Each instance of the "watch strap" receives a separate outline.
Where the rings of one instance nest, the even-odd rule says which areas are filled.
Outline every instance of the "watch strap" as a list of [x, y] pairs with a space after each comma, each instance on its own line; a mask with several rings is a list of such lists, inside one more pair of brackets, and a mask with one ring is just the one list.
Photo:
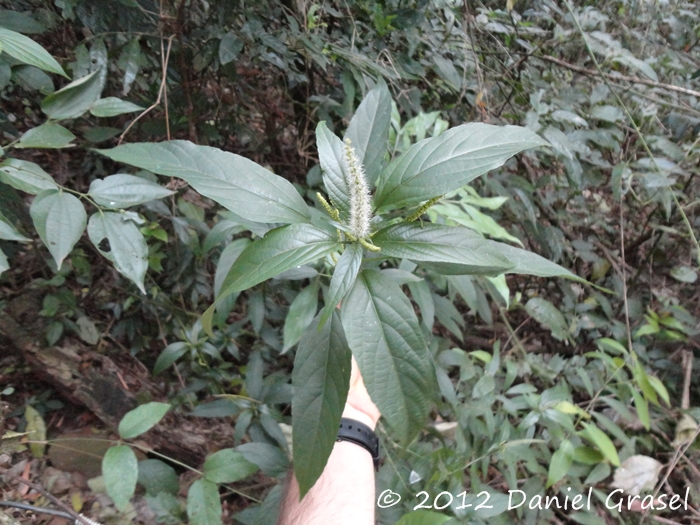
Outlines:
[[379, 439], [370, 427], [359, 421], [348, 418], [341, 418], [340, 427], [338, 432], [337, 441], [347, 441], [363, 447], [371, 454], [375, 470], [379, 467]]

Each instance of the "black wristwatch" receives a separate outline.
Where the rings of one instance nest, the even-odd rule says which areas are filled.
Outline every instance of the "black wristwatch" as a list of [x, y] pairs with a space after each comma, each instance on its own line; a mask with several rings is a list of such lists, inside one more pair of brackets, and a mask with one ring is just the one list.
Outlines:
[[379, 465], [379, 439], [370, 427], [356, 420], [348, 418], [341, 418], [340, 426], [337, 438], [337, 441], [347, 441], [363, 447], [371, 454], [375, 470], [377, 470]]

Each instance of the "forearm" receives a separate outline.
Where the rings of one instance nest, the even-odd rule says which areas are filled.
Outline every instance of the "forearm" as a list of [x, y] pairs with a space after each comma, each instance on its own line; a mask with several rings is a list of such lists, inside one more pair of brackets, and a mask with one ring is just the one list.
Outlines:
[[[375, 485], [375, 475], [372, 457], [368, 451], [358, 445], [345, 441], [335, 443], [327, 464], [320, 478], [300, 502], [298, 484], [292, 473], [290, 475], [284, 501], [281, 507], [278, 525], [325, 525], [332, 523], [336, 525], [374, 525]], [[374, 429], [379, 418], [379, 411], [363, 397], [359, 397], [352, 392], [343, 411], [343, 417], [357, 420]]]
[[371, 455], [361, 447], [349, 442], [336, 442], [323, 474], [300, 503], [298, 486], [295, 477], [291, 475], [284, 503], [281, 508], [278, 525], [327, 525], [331, 522], [335, 525], [369, 525], [374, 523], [374, 510], [375, 490], [374, 469]]

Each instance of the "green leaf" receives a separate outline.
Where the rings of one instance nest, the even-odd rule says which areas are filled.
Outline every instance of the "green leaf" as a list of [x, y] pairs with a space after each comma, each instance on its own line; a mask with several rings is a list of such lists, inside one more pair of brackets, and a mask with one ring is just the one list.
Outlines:
[[426, 280], [424, 279], [416, 282], [409, 282], [408, 285], [412, 297], [419, 307], [423, 324], [431, 333], [433, 328], [435, 315], [435, 303], [428, 284]]
[[131, 498], [134, 494], [138, 477], [138, 462], [136, 456], [132, 450], [128, 445], [119, 445], [108, 449], [102, 461], [102, 472], [107, 494], [114, 502], [118, 510], [124, 511]]
[[665, 402], [670, 407], [670, 401], [668, 392], [666, 388], [659, 378], [654, 376], [648, 376], [648, 381], [652, 387], [657, 393]]
[[169, 464], [157, 459], [147, 459], [139, 462], [138, 467], [138, 483], [143, 486], [148, 494], [155, 496], [164, 491], [177, 496], [179, 489], [179, 480], [176, 472]]
[[57, 269], [60, 269], [63, 261], [80, 238], [85, 228], [87, 217], [85, 210], [79, 199], [70, 194], [53, 190], [47, 190], [38, 195], [34, 200], [30, 208], [30, 213], [37, 232], [56, 262]]
[[383, 159], [386, 152], [388, 135], [391, 122], [392, 99], [384, 80], [380, 77], [376, 85], [365, 97], [356, 111], [345, 133], [345, 138], [351, 140], [351, 144], [364, 168], [369, 183], [372, 187], [380, 173]]
[[26, 237], [22, 235], [10, 224], [4, 221], [0, 215], [0, 240], [7, 240], [25, 242], [31, 240]]
[[71, 141], [75, 139], [75, 135], [64, 127], [53, 122], [47, 122], [47, 123], [31, 129], [24, 133], [15, 147], [20, 148], [63, 148], [69, 146]]
[[46, 432], [46, 425], [40, 413], [31, 406], [27, 405], [24, 413], [26, 421], [26, 425], [25, 430], [28, 434], [28, 438], [32, 441], [29, 445], [30, 450], [33, 456], [37, 458], [43, 457], [46, 446], [45, 442], [47, 437]]
[[153, 370], [153, 374], [157, 375], [177, 361], [181, 356], [185, 354], [188, 349], [188, 344], [182, 341], [168, 344], [158, 357]]
[[494, 391], [495, 387], [495, 381], [493, 375], [483, 375], [477, 382], [474, 386], [472, 390], [472, 398], [477, 399], [482, 398], [490, 394]]
[[91, 128], [85, 129], [83, 132], [83, 138], [88, 141], [94, 143], [98, 143], [103, 142], [112, 138], [122, 133], [122, 130], [118, 128], [101, 126], [96, 126]]
[[342, 300], [354, 284], [361, 266], [364, 251], [361, 245], [354, 243], [348, 245], [338, 261], [332, 276], [327, 296], [325, 299], [325, 305], [322, 311], [319, 325], [323, 326], [334, 310]]
[[95, 101], [90, 108], [90, 113], [97, 117], [110, 117], [122, 114], [145, 110], [146, 109], [133, 103], [114, 97], [106, 97]]
[[143, 61], [138, 37], [130, 39], [132, 40], [126, 45], [125, 45], [119, 59], [119, 65], [124, 72], [122, 93], [125, 95], [129, 92]]
[[550, 463], [546, 488], [550, 487], [562, 479], [568, 472], [573, 462], [574, 456], [574, 446], [568, 439], [564, 439], [561, 443], [559, 448], [552, 455]]
[[251, 242], [249, 238], [243, 238], [235, 239], [230, 243], [226, 247], [222, 252], [219, 258], [215, 275], [214, 284], [214, 290], [215, 296], [218, 296], [224, 281], [234, 263], [240, 255]]
[[270, 476], [277, 477], [281, 476], [287, 472], [289, 465], [288, 455], [278, 447], [266, 443], [254, 442], [237, 445], [236, 450], [242, 453], [247, 460], [257, 465], [262, 472]]
[[620, 462], [619, 457], [616, 449], [609, 437], [594, 424], [590, 423], [582, 422], [583, 430], [579, 432], [580, 435], [597, 447], [607, 460], [611, 462], [615, 466], [620, 467]]
[[470, 123], [449, 130], [437, 137], [425, 139], [417, 143], [390, 164], [382, 173], [378, 181], [375, 203], [378, 212], [386, 211], [392, 208], [416, 204], [458, 189], [477, 177], [504, 164], [507, 159], [523, 150], [548, 144], [529, 129], [515, 126], [496, 126], [480, 123]]
[[504, 273], [531, 275], [542, 277], [564, 277], [578, 282], [587, 283], [587, 281], [559, 265], [548, 260], [532, 252], [505, 244], [493, 241], [489, 241], [490, 245], [503, 256], [510, 260], [514, 265]]
[[404, 515], [393, 525], [442, 525], [452, 519], [450, 516], [436, 512], [427, 510], [421, 510], [415, 510]]
[[568, 327], [565, 319], [559, 310], [550, 302], [544, 299], [538, 297], [534, 297], [524, 306], [527, 313], [545, 327], [550, 329], [553, 337], [560, 341], [565, 341], [568, 337]]
[[408, 441], [419, 432], [425, 421], [433, 394], [437, 389], [435, 372], [416, 316], [410, 301], [393, 281], [379, 272], [365, 269], [360, 275], [341, 308], [341, 315], [348, 343], [357, 361], [369, 394], [389, 424], [403, 441]]
[[349, 197], [349, 190], [347, 184], [347, 164], [345, 160], [344, 145], [340, 138], [328, 129], [324, 120], [318, 124], [316, 131], [316, 138], [320, 164], [323, 174], [324, 186], [333, 206], [337, 208], [343, 221], [347, 221], [349, 217], [350, 204]]
[[290, 306], [285, 321], [283, 333], [283, 352], [285, 352], [294, 345], [298, 343], [307, 328], [316, 315], [318, 300], [318, 282], [317, 280], [311, 285], [306, 287], [295, 297]]
[[31, 39], [17, 32], [6, 29], [0, 28], [0, 44], [2, 47], [2, 52], [6, 53], [21, 62], [41, 69], [61, 75], [68, 78], [61, 66], [45, 49]]
[[650, 430], [650, 418], [649, 411], [648, 402], [637, 390], [633, 385], [630, 388], [633, 398], [635, 407], [639, 420], [646, 430]]
[[56, 120], [77, 118], [86, 112], [99, 99], [104, 83], [104, 73], [99, 69], [87, 75], [70, 83], [63, 88], [49, 95], [42, 101], [41, 106], [42, 111], [51, 118]]
[[230, 483], [238, 481], [245, 478], [258, 470], [258, 466], [248, 461], [241, 452], [229, 448], [220, 450], [209, 456], [206, 460], [203, 467], [204, 477], [211, 482], [220, 483]]
[[169, 196], [175, 193], [147, 179], [127, 174], [118, 174], [109, 176], [104, 179], [95, 179], [90, 185], [88, 193], [98, 205], [113, 208], [125, 208]]
[[[24, 34], [39, 34], [44, 32], [47, 28], [45, 25], [39, 22], [28, 12], [12, 11], [13, 10], [0, 9], [0, 26]], [[0, 44], [0, 50], [2, 47], [1, 42]]]
[[463, 202], [459, 205], [454, 203], [442, 204], [438, 204], [429, 209], [427, 213], [432, 222], [438, 222], [432, 217], [439, 215], [448, 219], [459, 225], [469, 228], [483, 235], [487, 235], [491, 238], [509, 241], [518, 244], [522, 245], [521, 241], [508, 233], [506, 229], [501, 226], [491, 217], [483, 213], [474, 207]]
[[[233, 264], [222, 286], [217, 299], [217, 303], [232, 293], [247, 289], [287, 270], [317, 259], [338, 250], [340, 246], [335, 236], [310, 224], [293, 224], [270, 230], [266, 235], [247, 246]], [[203, 317], [203, 326], [208, 329], [215, 304], [211, 306]]]
[[317, 316], [304, 333], [296, 353], [292, 375], [293, 393], [292, 406], [293, 452], [296, 477], [302, 497], [315, 483], [323, 471], [331, 452], [337, 436], [341, 416], [348, 393], [351, 369], [351, 353], [348, 347], [340, 317], [336, 311], [332, 311], [331, 319], [319, 330], [320, 316]]
[[54, 84], [50, 76], [43, 71], [33, 66], [24, 65], [12, 68], [11, 73], [11, 77], [15, 79], [19, 85], [28, 90], [33, 91], [38, 91], [44, 95], [48, 95], [54, 91]]
[[115, 161], [133, 165], [161, 175], [178, 177], [186, 181], [198, 192], [251, 221], [267, 223], [305, 223], [309, 221], [309, 214], [307, 205], [291, 183], [243, 157], [211, 147], [196, 145], [188, 141], [177, 140], [159, 143], [141, 143], [127, 144], [108, 150], [96, 150]]
[[233, 32], [229, 32], [222, 37], [219, 46], [219, 60], [221, 65], [225, 65], [236, 59], [243, 47], [243, 41], [238, 38]]
[[691, 284], [696, 282], [698, 276], [695, 270], [688, 266], [675, 266], [670, 272], [671, 277], [672, 277], [678, 281]]
[[466, 228], [444, 226], [435, 224], [399, 223], [379, 231], [372, 238], [373, 243], [381, 248], [381, 255], [390, 257], [405, 258], [419, 262], [429, 262], [440, 273], [451, 275], [458, 274], [477, 274], [496, 275], [512, 268], [513, 264], [487, 241], [478, 234]]
[[144, 280], [148, 265], [148, 247], [144, 238], [138, 227], [130, 219], [129, 215], [112, 212], [99, 212], [91, 215], [87, 229], [89, 238], [101, 254], [113, 262], [117, 271], [135, 283], [143, 293], [145, 293]]
[[146, 432], [156, 425], [165, 415], [171, 407], [170, 404], [155, 402], [151, 402], [140, 406], [128, 412], [121, 420], [118, 429], [119, 434], [122, 439], [131, 439], [140, 435]]
[[199, 479], [192, 484], [188, 492], [187, 501], [187, 513], [191, 525], [222, 525], [221, 514], [222, 516], [222, 509], [218, 489], [216, 484], [206, 479]]
[[2, 250], [0, 248], [0, 275], [5, 271], [9, 269], [9, 263], [6, 256]]
[[37, 194], [43, 191], [53, 189], [58, 189], [58, 186], [51, 176], [47, 173], [38, 165], [32, 162], [16, 159], [7, 159], [0, 164], [0, 180], [16, 189], [32, 194]]

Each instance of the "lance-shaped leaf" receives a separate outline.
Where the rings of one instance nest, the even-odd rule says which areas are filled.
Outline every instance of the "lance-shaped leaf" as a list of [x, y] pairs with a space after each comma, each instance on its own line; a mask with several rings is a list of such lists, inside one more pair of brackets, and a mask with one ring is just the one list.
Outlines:
[[598, 448], [598, 449], [605, 457], [611, 463], [615, 466], [620, 467], [620, 462], [619, 457], [616, 449], [609, 437], [594, 424], [582, 422], [581, 424], [584, 428], [578, 433], [583, 437]]
[[285, 321], [283, 333], [283, 353], [299, 342], [305, 331], [316, 315], [318, 300], [318, 280], [316, 280], [310, 285], [303, 289], [295, 298], [290, 305]]
[[17, 32], [2, 28], [0, 28], [0, 46], [4, 52], [23, 63], [51, 72], [61, 75], [68, 78], [61, 66], [45, 49], [31, 39]]
[[538, 276], [543, 277], [564, 277], [587, 284], [587, 281], [559, 265], [546, 259], [532, 252], [506, 244], [493, 241], [488, 241], [489, 246], [512, 262], [513, 266], [506, 270], [505, 273], [521, 274]]
[[100, 117], [109, 117], [131, 112], [142, 111], [144, 108], [133, 103], [119, 99], [115, 97], [107, 97], [96, 101], [95, 101], [90, 108], [90, 113], [95, 116]]
[[513, 263], [477, 233], [465, 228], [444, 226], [435, 224], [399, 223], [379, 231], [372, 238], [373, 242], [380, 247], [382, 256], [405, 258], [423, 263], [438, 272], [446, 275], [475, 274], [496, 275], [504, 272], [513, 267]]
[[8, 240], [24, 242], [31, 240], [18, 232], [14, 227], [14, 226], [7, 222], [5, 222], [4, 218], [0, 214], [0, 240]]
[[88, 226], [88, 234], [91, 241], [104, 256], [113, 262], [117, 271], [135, 283], [143, 293], [145, 293], [144, 280], [148, 265], [148, 247], [142, 233], [133, 221], [129, 220], [129, 215], [120, 213], [106, 212], [93, 214], [90, 218]]
[[7, 159], [0, 164], [0, 181], [1, 181], [15, 188], [30, 194], [37, 194], [43, 191], [53, 189], [57, 190], [58, 186], [51, 176], [47, 173], [38, 165], [32, 162], [16, 159]]
[[57, 120], [62, 119], [77, 118], [87, 111], [100, 96], [104, 85], [105, 76], [100, 69], [72, 82], [60, 90], [49, 95], [42, 101], [41, 106], [42, 111], [50, 117]]
[[378, 407], [383, 416], [403, 441], [408, 441], [420, 431], [427, 415], [433, 394], [437, 390], [435, 371], [415, 313], [411, 304], [398, 285], [378, 271], [365, 270], [359, 274], [354, 286], [344, 301], [341, 311], [342, 322], [349, 345], [357, 361], [370, 396]]
[[364, 250], [361, 245], [354, 243], [347, 246], [336, 266], [331, 280], [324, 308], [321, 314], [320, 323], [321, 327], [327, 321], [331, 314], [354, 284], [361, 265]]
[[324, 469], [333, 447], [338, 431], [341, 416], [348, 392], [351, 370], [351, 356], [338, 312], [333, 310], [331, 319], [319, 330], [320, 315], [316, 317], [306, 330], [297, 349], [292, 376], [294, 391], [292, 402], [293, 434], [293, 449], [295, 473], [302, 496], [312, 487]]
[[546, 488], [550, 487], [562, 479], [568, 472], [573, 462], [574, 456], [574, 446], [568, 439], [564, 439], [561, 443], [559, 449], [555, 451], [551, 458], [548, 474], [548, 478]]
[[375, 86], [365, 97], [355, 113], [345, 134], [345, 138], [351, 140], [351, 144], [364, 167], [369, 184], [373, 186], [381, 170], [382, 163], [387, 147], [387, 142], [392, 112], [391, 96], [384, 80], [380, 78]]
[[548, 144], [536, 134], [525, 128], [514, 126], [496, 126], [480, 123], [470, 123], [452, 129], [436, 137], [425, 139], [417, 143], [391, 163], [382, 173], [378, 181], [375, 199], [375, 206], [379, 212], [398, 207], [413, 205], [456, 190], [481, 175], [504, 164], [507, 159], [520, 151]]
[[141, 143], [127, 144], [108, 150], [97, 150], [102, 154], [116, 161], [126, 163], [161, 175], [177, 177], [186, 181], [198, 192], [251, 221], [267, 223], [305, 223], [309, 221], [309, 213], [305, 202], [291, 183], [246, 158], [211, 147], [196, 145], [188, 141], [177, 140], [160, 143]]
[[63, 261], [80, 238], [85, 228], [87, 217], [85, 210], [79, 199], [70, 194], [53, 190], [48, 190], [38, 195], [34, 200], [30, 208], [30, 213], [34, 224], [40, 237], [49, 250], [55, 261], [59, 270]]
[[206, 311], [202, 318], [203, 327], [209, 332], [211, 328], [211, 319], [216, 305], [233, 293], [247, 289], [285, 271], [318, 259], [338, 250], [340, 246], [336, 237], [329, 232], [308, 224], [293, 224], [271, 230], [262, 238], [250, 244], [236, 259], [223, 282], [215, 304]]
[[343, 221], [347, 221], [349, 217], [350, 203], [349, 190], [347, 184], [347, 165], [344, 159], [344, 144], [336, 135], [327, 128], [326, 123], [323, 121], [318, 124], [316, 131], [316, 136], [319, 159], [323, 174], [324, 185], [333, 205], [337, 208]]
[[90, 185], [88, 193], [97, 204], [112, 208], [124, 208], [166, 197], [173, 194], [174, 192], [144, 178], [126, 174], [117, 174], [109, 176], [104, 179], [95, 179]]

